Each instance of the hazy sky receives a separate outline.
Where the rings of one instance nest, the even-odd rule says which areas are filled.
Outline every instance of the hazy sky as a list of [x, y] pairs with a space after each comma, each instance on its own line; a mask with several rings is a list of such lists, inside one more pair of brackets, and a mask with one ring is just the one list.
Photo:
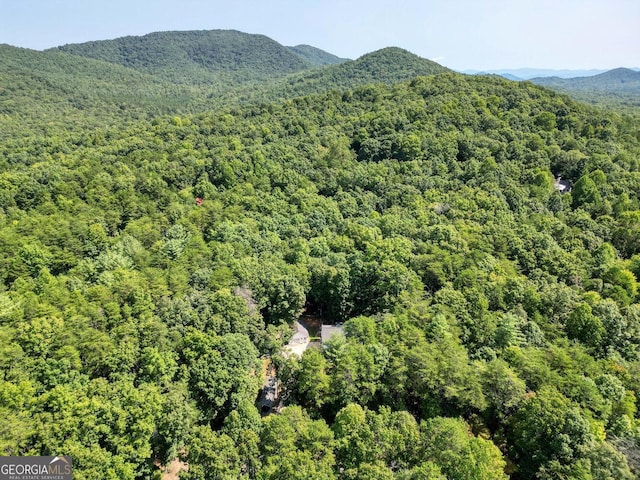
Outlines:
[[455, 69], [485, 69], [527, 67], [568, 69], [589, 68], [640, 67], [640, 0], [291, 0], [0, 0], [0, 42], [23, 47], [42, 49], [64, 44], [170, 30], [229, 29], [264, 34], [286, 45], [309, 44], [343, 57], [354, 58], [371, 51], [388, 46], [398, 46]]

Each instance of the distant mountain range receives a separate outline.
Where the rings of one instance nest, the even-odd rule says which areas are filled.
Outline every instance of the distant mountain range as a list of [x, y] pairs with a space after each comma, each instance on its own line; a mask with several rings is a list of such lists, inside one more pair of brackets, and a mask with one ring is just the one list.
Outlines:
[[635, 107], [640, 106], [640, 72], [625, 68], [617, 68], [594, 76], [565, 79], [556, 77], [536, 78], [529, 80], [533, 83], [561, 92], [569, 94], [580, 100], [592, 103], [614, 103], [618, 105]]
[[286, 47], [265, 36], [248, 34], [232, 30], [213, 30], [209, 31], [160, 32], [138, 37], [124, 37], [113, 40], [89, 42], [62, 46], [52, 50], [104, 61], [126, 67], [179, 85], [224, 85], [223, 90], [230, 91], [235, 87], [248, 86], [248, 97], [254, 98], [261, 95], [293, 96], [314, 93], [332, 88], [349, 88], [366, 83], [392, 83], [422, 75], [428, 75], [449, 71], [445, 67], [399, 48], [391, 47], [367, 54], [354, 61], [342, 58], [308, 45]]
[[[495, 74], [511, 80], [527, 80], [535, 78], [546, 77], [570, 78], [594, 76], [609, 71], [604, 69], [549, 69], [527, 68], [518, 68], [514, 69], [499, 69], [480, 71], [482, 70], [466, 70], [461, 73], [473, 75]], [[640, 70], [640, 69], [632, 69], [635, 70]]]
[[640, 72], [626, 68], [618, 68], [591, 76], [570, 78], [550, 77], [542, 77], [534, 78], [530, 80], [534, 83], [552, 88], [577, 89], [575, 88], [627, 91], [632, 92], [637, 91], [640, 87]]
[[[466, 72], [475, 75], [497, 75], [512, 81], [528, 81], [569, 95], [584, 102], [602, 105], [611, 105], [629, 107], [640, 107], [640, 73], [637, 69], [617, 68], [609, 71], [597, 70], [559, 70], [527, 69], [495, 70], [486, 72], [470, 71]], [[538, 74], [532, 77], [534, 73]]]

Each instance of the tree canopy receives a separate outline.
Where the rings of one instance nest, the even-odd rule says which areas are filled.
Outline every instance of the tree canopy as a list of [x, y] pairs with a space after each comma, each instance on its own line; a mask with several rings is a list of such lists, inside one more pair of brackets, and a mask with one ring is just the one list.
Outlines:
[[[71, 454], [76, 478], [154, 478], [159, 466], [179, 457], [190, 464], [183, 478], [456, 479], [636, 478], [639, 470], [637, 397], [640, 392], [640, 305], [638, 298], [640, 207], [640, 138], [637, 120], [618, 112], [598, 110], [531, 84], [444, 72], [399, 83], [368, 85], [270, 102], [229, 105], [194, 114], [176, 113], [101, 125], [94, 116], [84, 126], [64, 121], [65, 108], [39, 122], [3, 111], [1, 121], [22, 133], [0, 137], [0, 410], [7, 422], [0, 435], [0, 454]], [[303, 311], [328, 323], [344, 322], [344, 334], [296, 358], [279, 355]], [[267, 358], [277, 367], [284, 410], [262, 418], [256, 407]], [[563, 195], [553, 185], [559, 175], [573, 186]], [[391, 72], [393, 61], [376, 65]], [[405, 56], [392, 49], [382, 57]]]

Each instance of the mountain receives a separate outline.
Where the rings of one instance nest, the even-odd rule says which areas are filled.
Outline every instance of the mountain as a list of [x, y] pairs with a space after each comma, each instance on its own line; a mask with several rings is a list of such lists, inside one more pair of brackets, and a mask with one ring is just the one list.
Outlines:
[[109, 40], [66, 45], [57, 47], [58, 50], [75, 55], [97, 59], [117, 64], [180, 84], [203, 84], [217, 82], [239, 84], [275, 78], [314, 67], [323, 59], [327, 61], [327, 53], [312, 52], [309, 48], [302, 48], [297, 51], [286, 47], [263, 35], [248, 34], [232, 30], [210, 30], [208, 31], [181, 31], [157, 32], [142, 36], [130, 36]]
[[513, 81], [522, 81], [523, 79], [512, 74], [508, 73], [495, 73], [475, 71], [471, 71], [475, 73], [473, 73], [466, 72], [463, 74], [478, 76], [497, 76]]
[[296, 53], [315, 66], [321, 66], [332, 65], [346, 62], [350, 59], [341, 58], [315, 47], [308, 45], [296, 45], [298, 46], [288, 47], [288, 48]]
[[586, 77], [563, 78], [555, 77], [544, 77], [532, 78], [530, 81], [539, 85], [548, 86], [563, 87], [569, 89], [590, 89], [614, 91], [637, 91], [640, 86], [640, 73], [631, 69], [625, 68], [618, 68], [595, 75]]
[[169, 113], [184, 113], [202, 111], [221, 104], [220, 98], [222, 94], [240, 85], [269, 83], [276, 78], [302, 70], [310, 70], [324, 64], [334, 64], [346, 61], [319, 49], [306, 45], [287, 48], [263, 35], [251, 35], [234, 31], [206, 31], [202, 32], [160, 32], [138, 37], [131, 37], [69, 45], [43, 51], [0, 45], [0, 135], [20, 135], [39, 125], [96, 125]]
[[[230, 104], [276, 100], [373, 83], [394, 83], [419, 76], [449, 71], [444, 67], [398, 48], [388, 48], [365, 55], [355, 61], [347, 61], [310, 46], [284, 47], [266, 37], [232, 32], [211, 31], [207, 32], [170, 32], [66, 46], [41, 52], [4, 45], [0, 47], [0, 115], [0, 131], [5, 135], [17, 135], [44, 123], [70, 129], [73, 125], [101, 125], [171, 113], [195, 113]], [[196, 51], [196, 45], [201, 45], [201, 57], [187, 53]], [[332, 63], [324, 67], [315, 64]], [[303, 70], [285, 74], [296, 69]]]
[[631, 106], [640, 106], [640, 72], [625, 68], [619, 68], [588, 77], [580, 77], [565, 79], [556, 77], [542, 78], [536, 78], [529, 80], [533, 83], [572, 95], [578, 99], [592, 103], [597, 102], [608, 101]]
[[110, 40], [60, 46], [57, 50], [75, 55], [97, 59], [121, 65], [177, 84], [205, 85], [218, 94], [223, 90], [231, 90], [236, 87], [248, 86], [246, 95], [254, 99], [265, 91], [264, 86], [271, 81], [282, 78], [282, 82], [273, 87], [276, 96], [302, 95], [326, 90], [328, 85], [332, 88], [348, 88], [366, 83], [392, 83], [417, 76], [449, 71], [444, 67], [399, 48], [387, 48], [365, 55], [354, 61], [343, 59], [317, 48], [307, 45], [286, 47], [267, 37], [230, 30], [209, 30], [211, 31], [158, 32], [139, 37], [133, 36]]
[[421, 57], [401, 48], [393, 47], [388, 47], [364, 55], [353, 61], [344, 63], [304, 74], [307, 79], [313, 79], [317, 82], [322, 81], [338, 86], [346, 86], [354, 80], [361, 84], [373, 82], [389, 84], [419, 76], [431, 75], [448, 72], [451, 70], [435, 62]]
[[519, 68], [510, 69], [497, 69], [480, 71], [478, 70], [466, 70], [461, 73], [474, 75], [481, 74], [494, 74], [510, 78], [505, 75], [513, 76], [526, 80], [538, 77], [551, 77], [570, 78], [586, 76], [591, 76], [605, 72], [607, 70], [595, 69], [584, 69], [580, 70], [560, 69]]
[[[66, 46], [42, 52], [0, 44], [0, 130], [4, 136], [20, 135], [43, 124], [58, 125], [62, 117], [67, 126], [96, 126], [166, 114], [196, 113], [229, 104], [275, 100], [322, 92], [332, 89], [345, 89], [368, 83], [393, 83], [418, 76], [447, 71], [444, 67], [397, 48], [389, 48], [368, 54], [354, 61], [345, 60], [310, 46], [284, 47], [267, 37], [230, 32], [173, 32]], [[204, 56], [187, 55], [187, 50], [193, 51], [197, 43], [209, 45], [207, 63]], [[220, 43], [229, 42], [214, 52], [212, 39]], [[172, 55], [173, 61], [162, 55], [162, 49]], [[183, 65], [179, 70], [171, 70], [170, 65]], [[288, 61], [277, 66], [277, 58]], [[290, 70], [299, 68], [303, 70], [285, 74]], [[325, 66], [313, 65], [323, 63], [332, 63]]]
[[281, 98], [289, 98], [324, 92], [330, 90], [348, 89], [363, 85], [377, 83], [392, 84], [414, 78], [418, 76], [428, 76], [452, 71], [435, 62], [418, 56], [406, 50], [395, 47], [389, 47], [363, 55], [355, 60], [293, 74], [269, 84], [264, 85], [261, 89], [247, 88], [236, 90], [230, 93], [245, 102], [261, 99], [275, 100]]

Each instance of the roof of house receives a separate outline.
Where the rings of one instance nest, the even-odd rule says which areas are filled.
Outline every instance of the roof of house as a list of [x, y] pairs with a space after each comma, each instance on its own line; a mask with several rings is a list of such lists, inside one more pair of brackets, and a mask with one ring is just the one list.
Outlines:
[[332, 336], [337, 334], [344, 335], [343, 327], [339, 325], [322, 325], [321, 330], [321, 336], [322, 344], [329, 340]]
[[564, 193], [569, 191], [571, 190], [571, 186], [570, 182], [563, 180], [559, 177], [555, 180], [554, 187], [554, 188], [560, 192], [560, 193]]
[[267, 407], [269, 408], [273, 407], [276, 403], [278, 398], [278, 383], [276, 377], [268, 377], [265, 383], [260, 400], [260, 404], [261, 408]]
[[298, 322], [295, 322], [294, 326], [296, 330], [289, 343], [290, 345], [294, 344], [298, 344], [307, 343], [309, 340], [309, 334], [307, 329], [303, 325]]

